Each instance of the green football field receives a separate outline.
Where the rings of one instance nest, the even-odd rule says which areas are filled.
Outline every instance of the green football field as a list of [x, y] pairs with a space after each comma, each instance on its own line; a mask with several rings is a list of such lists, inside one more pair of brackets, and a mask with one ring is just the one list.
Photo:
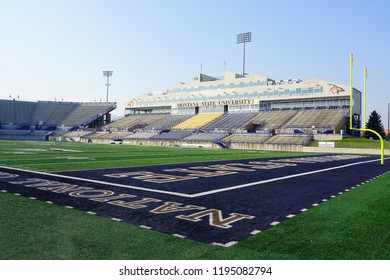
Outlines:
[[[135, 226], [36, 200], [8, 193], [0, 192], [0, 259], [173, 259], [357, 259], [390, 259], [390, 173], [319, 205], [261, 233], [228, 248], [216, 246], [179, 238]], [[168, 147], [153, 147], [118, 145], [46, 142], [0, 141], [0, 165], [47, 172], [161, 164], [289, 156], [302, 155], [298, 153], [259, 151], [196, 149], [188, 149]]]

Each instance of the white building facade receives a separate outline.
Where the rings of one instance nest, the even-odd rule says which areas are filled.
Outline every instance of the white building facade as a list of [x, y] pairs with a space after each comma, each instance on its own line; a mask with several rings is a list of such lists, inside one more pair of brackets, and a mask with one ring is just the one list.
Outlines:
[[[305, 80], [296, 79], [282, 80], [276, 80], [253, 74], [241, 75], [226, 71], [223, 77], [214, 77], [203, 74], [198, 74], [188, 83], [179, 82], [169, 87], [163, 92], [141, 94], [130, 100], [125, 106], [126, 114], [162, 113], [194, 115], [200, 113], [251, 112], [281, 109], [313, 108], [326, 107], [350, 107], [350, 101], [349, 86], [313, 78]], [[361, 92], [353, 88], [352, 112], [355, 117], [360, 120], [361, 112]], [[354, 127], [361, 125], [356, 123]]]

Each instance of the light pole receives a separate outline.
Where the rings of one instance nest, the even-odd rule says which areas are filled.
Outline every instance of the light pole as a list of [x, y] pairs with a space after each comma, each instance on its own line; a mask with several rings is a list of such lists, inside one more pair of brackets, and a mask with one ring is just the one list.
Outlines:
[[245, 76], [245, 43], [247, 42], [251, 42], [251, 32], [246, 32], [248, 33], [242, 33], [237, 35], [237, 44], [241, 44], [242, 43], [244, 44], [243, 59], [243, 76]]
[[103, 71], [103, 76], [107, 77], [107, 85], [106, 83], [107, 89], [106, 101], [108, 104], [109, 85], [110, 87], [109, 81], [109, 77], [111, 77], [113, 73], [113, 71]]

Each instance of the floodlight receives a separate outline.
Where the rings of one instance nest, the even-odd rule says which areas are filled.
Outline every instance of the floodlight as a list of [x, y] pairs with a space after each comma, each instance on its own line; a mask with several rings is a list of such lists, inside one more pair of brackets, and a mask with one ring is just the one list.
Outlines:
[[251, 32], [246, 32], [248, 33], [242, 33], [237, 35], [237, 44], [249, 42], [251, 42]]
[[107, 85], [107, 92], [106, 101], [108, 104], [108, 100], [109, 86], [110, 86], [109, 81], [109, 76], [110, 78], [113, 74], [113, 71], [103, 71], [103, 76], [107, 77], [107, 82], [106, 87]]
[[241, 44], [242, 43], [244, 44], [243, 59], [243, 76], [245, 76], [245, 43], [250, 42], [251, 42], [251, 32], [246, 32], [248, 33], [242, 33], [237, 35], [237, 44]]
[[103, 76], [110, 77], [112, 76], [113, 72], [114, 71], [103, 71]]

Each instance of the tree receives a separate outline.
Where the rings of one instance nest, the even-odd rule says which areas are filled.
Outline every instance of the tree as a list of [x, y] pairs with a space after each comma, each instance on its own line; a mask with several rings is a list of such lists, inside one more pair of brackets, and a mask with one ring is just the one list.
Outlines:
[[[382, 137], [383, 138], [385, 138], [385, 133], [384, 128], [382, 123], [380, 114], [377, 113], [375, 109], [370, 115], [367, 123], [366, 124], [366, 128], [369, 129], [373, 130], [379, 133]], [[379, 139], [377, 135], [371, 132], [366, 131], [364, 136], [368, 138], [372, 137], [374, 139]]]

